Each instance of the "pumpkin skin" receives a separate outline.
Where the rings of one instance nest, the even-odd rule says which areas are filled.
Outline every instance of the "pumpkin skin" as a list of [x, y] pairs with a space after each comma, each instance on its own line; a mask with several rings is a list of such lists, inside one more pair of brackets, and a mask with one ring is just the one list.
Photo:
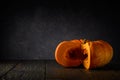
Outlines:
[[87, 53], [85, 54], [89, 55], [87, 57], [83, 62], [84, 67], [87, 69], [91, 69], [100, 67], [104, 66], [110, 62], [113, 56], [113, 49], [111, 45], [107, 42], [102, 40], [96, 40], [98, 41], [94, 41], [86, 42], [86, 44], [84, 44], [84, 46], [87, 50], [87, 46], [89, 48]]
[[64, 41], [62, 42], [58, 44], [58, 45], [55, 51], [55, 58], [57, 62], [61, 65], [65, 67], [76, 67], [81, 65], [82, 63], [83, 65], [86, 69], [91, 69], [100, 67], [104, 66], [110, 62], [113, 56], [113, 49], [111, 45], [107, 42], [102, 40], [91, 41], [89, 40], [79, 39], [81, 40], [74, 39], [76, 40]]

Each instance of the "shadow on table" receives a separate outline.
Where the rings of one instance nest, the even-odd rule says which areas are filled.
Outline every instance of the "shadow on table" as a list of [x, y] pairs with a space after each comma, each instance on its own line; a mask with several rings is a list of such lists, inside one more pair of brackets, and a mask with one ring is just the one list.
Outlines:
[[[119, 71], [120, 69], [120, 63], [110, 63], [106, 65], [106, 66], [94, 69], [95, 70], [110, 70]], [[93, 69], [92, 68], [92, 70], [93, 70]]]
[[58, 64], [57, 62], [53, 61], [48, 61], [46, 67], [46, 78], [49, 79], [64, 80], [74, 80], [72, 79], [79, 80], [113, 80], [118, 79], [116, 80], [120, 79], [119, 77], [120, 75], [119, 76], [120, 72], [120, 64], [116, 63], [110, 63], [103, 67], [94, 69], [86, 70], [82, 65], [78, 67], [74, 67], [66, 68]]

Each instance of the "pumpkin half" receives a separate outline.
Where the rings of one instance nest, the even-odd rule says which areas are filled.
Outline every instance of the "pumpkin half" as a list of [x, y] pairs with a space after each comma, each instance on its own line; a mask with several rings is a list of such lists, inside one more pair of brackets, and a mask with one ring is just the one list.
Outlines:
[[90, 69], [104, 66], [110, 62], [113, 56], [113, 49], [111, 45], [109, 43], [102, 40], [98, 40], [96, 41], [89, 41], [82, 45], [83, 49], [85, 49], [84, 54], [87, 54], [89, 56], [85, 57], [87, 58], [83, 60], [83, 64], [86, 69]]
[[64, 41], [60, 43], [57, 47], [55, 51], [55, 58], [58, 63], [65, 67], [75, 67], [80, 65], [85, 57], [84, 56], [82, 53], [83, 53], [81, 49], [81, 42], [78, 40], [72, 40], [70, 41]]
[[60, 42], [56, 48], [55, 53], [55, 58], [57, 62], [61, 65], [65, 67], [76, 67], [82, 64], [83, 64], [83, 65], [86, 69], [90, 69], [100, 67], [105, 65], [109, 63], [113, 56], [113, 49], [111, 45], [109, 43], [102, 40], [93, 41], [80, 39], [81, 40], [76, 40], [78, 39], [74, 40]]

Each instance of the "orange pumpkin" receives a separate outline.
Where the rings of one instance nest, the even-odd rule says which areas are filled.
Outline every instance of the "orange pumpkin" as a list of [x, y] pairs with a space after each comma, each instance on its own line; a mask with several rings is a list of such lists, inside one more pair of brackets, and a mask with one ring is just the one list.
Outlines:
[[89, 55], [85, 58], [87, 59], [84, 59], [83, 64], [86, 69], [88, 69], [100, 67], [104, 66], [110, 62], [113, 56], [113, 49], [111, 45], [107, 42], [102, 40], [98, 40], [96, 41], [90, 41], [86, 42], [83, 46], [82, 44], [83, 49], [87, 50], [83, 53]]
[[59, 44], [56, 49], [55, 54], [55, 58], [58, 63], [65, 67], [72, 67], [79, 66], [82, 62], [82, 60], [80, 59], [82, 59], [84, 55], [80, 53], [82, 53], [81, 46], [81, 44], [79, 40], [72, 40], [70, 41], [64, 41]]
[[90, 69], [94, 68], [101, 67], [109, 63], [111, 60], [113, 56], [113, 49], [111, 45], [107, 42], [102, 40], [93, 41], [80, 39], [80, 40], [75, 39], [75, 40], [66, 41], [60, 42], [56, 48], [55, 53], [55, 60], [61, 65], [65, 67], [76, 67], [82, 64], [83, 64], [83, 65], [86, 69]]

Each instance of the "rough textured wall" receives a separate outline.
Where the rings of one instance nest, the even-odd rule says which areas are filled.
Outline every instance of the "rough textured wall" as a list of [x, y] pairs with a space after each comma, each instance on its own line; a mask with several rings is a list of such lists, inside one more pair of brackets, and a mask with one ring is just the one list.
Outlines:
[[59, 42], [63, 41], [64, 40], [78, 39], [83, 38], [93, 40], [102, 39], [108, 41], [114, 47], [115, 51], [115, 57], [113, 58], [118, 59], [119, 57], [118, 51], [119, 53], [120, 51], [118, 47], [118, 41], [119, 31], [117, 27], [119, 27], [119, 23], [118, 18], [119, 20], [119, 14], [116, 7], [118, 7], [110, 4], [92, 3], [87, 2], [89, 3], [71, 2], [66, 0], [65, 2], [52, 2], [48, 1], [32, 2], [10, 2], [6, 3], [7, 2], [1, 3], [5, 5], [1, 6], [0, 21], [0, 32], [1, 30], [0, 37], [1, 35], [0, 44], [0, 59], [54, 59], [54, 53], [55, 49]]

